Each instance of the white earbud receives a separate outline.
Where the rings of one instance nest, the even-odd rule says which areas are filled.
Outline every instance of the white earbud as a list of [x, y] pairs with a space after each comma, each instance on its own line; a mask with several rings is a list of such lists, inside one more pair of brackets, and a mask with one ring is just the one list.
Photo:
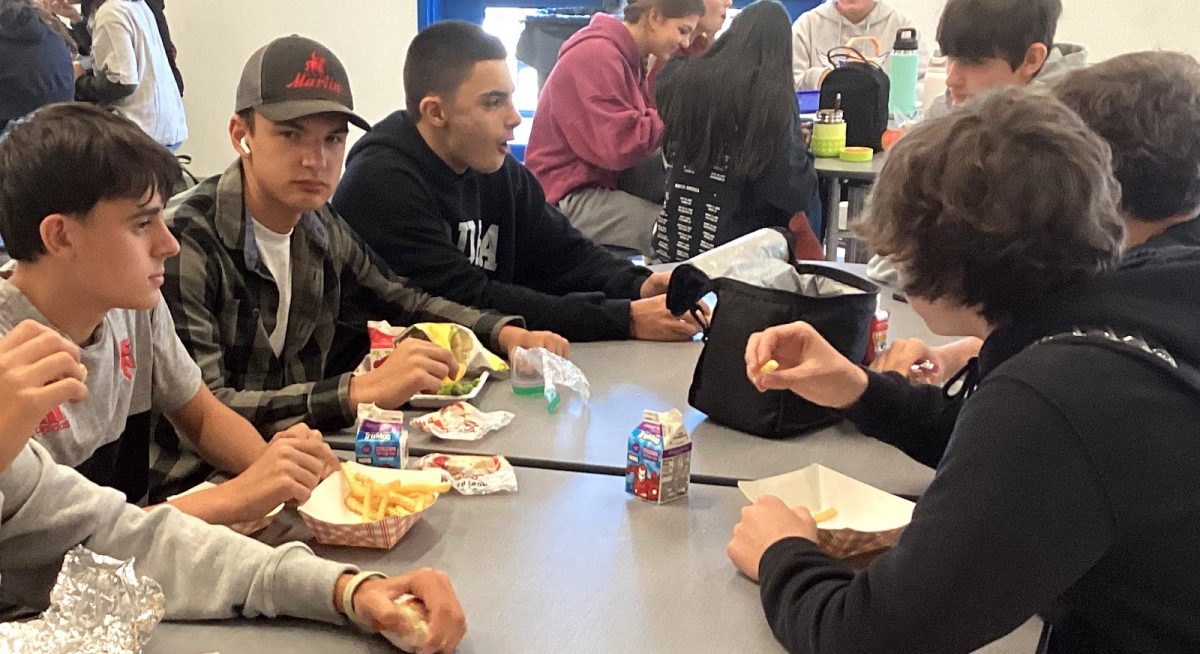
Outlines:
[[242, 137], [239, 142], [240, 145], [245, 154], [250, 155], [250, 147], [247, 142], [245, 137]]

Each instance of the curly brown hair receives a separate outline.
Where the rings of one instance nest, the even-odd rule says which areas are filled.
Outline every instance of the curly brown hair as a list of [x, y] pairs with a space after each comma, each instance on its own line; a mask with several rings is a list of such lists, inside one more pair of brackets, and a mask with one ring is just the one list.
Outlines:
[[1114, 173], [1122, 188], [1122, 208], [1133, 218], [1149, 222], [1200, 212], [1200, 62], [1184, 53], [1156, 51], [1125, 54], [1070, 74], [1057, 85], [1053, 93], [1077, 113], [1097, 133], [1108, 142], [1112, 150]]
[[871, 248], [896, 264], [906, 293], [927, 300], [944, 299], [963, 306], [980, 306], [983, 317], [993, 324], [1002, 324], [1039, 298], [1108, 269], [1119, 259], [1125, 230], [1118, 209], [1120, 192], [1111, 170], [1109, 148], [1076, 114], [1059, 101], [1012, 87], [992, 92], [946, 117], [917, 127], [894, 147], [869, 198], [865, 219], [855, 227]]

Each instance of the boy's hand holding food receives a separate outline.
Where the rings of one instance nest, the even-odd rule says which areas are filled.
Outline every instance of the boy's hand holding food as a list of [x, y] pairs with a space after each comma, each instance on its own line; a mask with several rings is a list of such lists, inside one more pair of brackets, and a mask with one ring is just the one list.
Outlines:
[[847, 408], [857, 402], [867, 388], [867, 374], [861, 367], [845, 358], [835, 349], [808, 323], [797, 322], [791, 324], [778, 326], [750, 335], [745, 354], [748, 377], [760, 391], [786, 389], [816, 404], [839, 409]]

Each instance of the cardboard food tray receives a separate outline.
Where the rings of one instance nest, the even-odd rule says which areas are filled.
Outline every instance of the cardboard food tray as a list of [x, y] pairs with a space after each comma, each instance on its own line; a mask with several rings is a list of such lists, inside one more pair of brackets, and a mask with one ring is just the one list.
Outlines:
[[408, 404], [414, 408], [426, 408], [437, 409], [459, 401], [465, 401], [470, 402], [476, 398], [487, 381], [489, 377], [489, 371], [484, 370], [479, 378], [479, 383], [474, 387], [470, 393], [459, 396], [447, 395], [417, 394], [412, 396]]
[[[272, 523], [276, 515], [280, 513], [285, 505], [280, 504], [260, 519], [225, 525], [230, 529], [240, 534], [249, 536], [263, 530]], [[194, 493], [203, 490], [216, 487], [218, 485], [212, 482], [206, 481], [176, 495], [169, 496], [168, 501]]]
[[814, 513], [831, 507], [837, 509], [837, 515], [819, 525], [819, 547], [834, 558], [845, 559], [879, 551], [892, 547], [911, 520], [915, 504], [818, 464], [813, 464], [800, 470], [755, 481], [742, 481], [737, 484], [746, 497], [752, 501], [763, 495], [777, 495], [789, 506], [804, 506]]
[[[364, 522], [362, 517], [348, 508], [344, 501], [350, 490], [344, 474], [339, 470], [320, 483], [313, 491], [308, 501], [297, 509], [317, 541], [322, 544], [389, 549], [395, 546], [437, 500], [439, 494], [434, 494], [434, 500], [421, 511], [403, 516], [388, 516], [379, 521]], [[349, 461], [350, 469], [381, 483], [388, 483], [392, 481], [434, 483], [448, 480], [448, 474], [440, 470], [404, 470], [367, 466]]]

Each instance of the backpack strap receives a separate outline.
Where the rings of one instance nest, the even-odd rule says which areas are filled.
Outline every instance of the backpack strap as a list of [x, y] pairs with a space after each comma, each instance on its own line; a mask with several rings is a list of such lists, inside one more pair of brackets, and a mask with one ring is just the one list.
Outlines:
[[1127, 351], [1129, 354], [1136, 355], [1151, 359], [1174, 377], [1195, 390], [1200, 391], [1200, 371], [1190, 364], [1178, 360], [1165, 349], [1153, 347], [1139, 336], [1119, 333], [1111, 329], [1083, 328], [1076, 328], [1071, 331], [1044, 337], [1033, 343], [1031, 347], [1042, 343], [1063, 342], [1087, 342]]

